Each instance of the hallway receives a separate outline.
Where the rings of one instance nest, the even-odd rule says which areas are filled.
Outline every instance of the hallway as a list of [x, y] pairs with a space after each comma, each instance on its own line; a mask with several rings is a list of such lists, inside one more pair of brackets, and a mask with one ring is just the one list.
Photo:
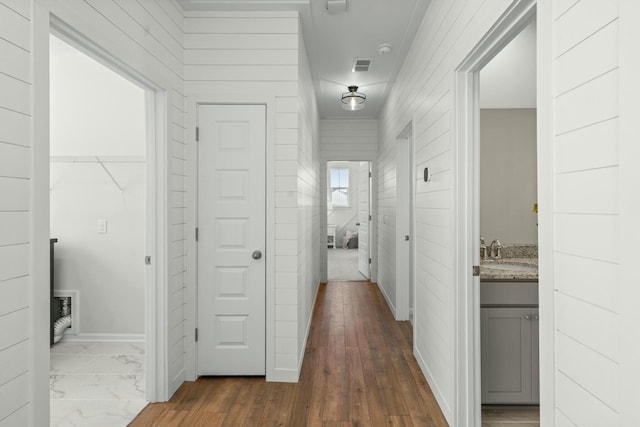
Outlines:
[[218, 378], [200, 378], [197, 382], [186, 382], [169, 402], [151, 404], [129, 425], [133, 427], [160, 426], [264, 426], [268, 425], [289, 426], [447, 426], [446, 422], [412, 353], [412, 338], [411, 325], [407, 322], [396, 322], [376, 285], [366, 282], [331, 282], [321, 285], [314, 310], [312, 324], [299, 383], [266, 383], [263, 378], [240, 377]]

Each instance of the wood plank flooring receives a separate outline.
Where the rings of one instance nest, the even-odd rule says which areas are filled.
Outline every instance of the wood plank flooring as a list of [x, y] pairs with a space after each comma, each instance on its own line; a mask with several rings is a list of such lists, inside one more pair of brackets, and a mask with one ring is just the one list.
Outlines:
[[332, 282], [320, 285], [299, 382], [295, 384], [287, 383], [267, 383], [263, 377], [203, 377], [194, 382], [186, 382], [169, 402], [148, 405], [129, 426], [135, 427], [180, 426], [198, 427], [233, 426], [316, 426], [321, 427], [366, 426], [447, 426], [446, 421], [412, 353], [412, 338], [411, 325], [407, 322], [396, 322], [376, 285], [364, 282]]

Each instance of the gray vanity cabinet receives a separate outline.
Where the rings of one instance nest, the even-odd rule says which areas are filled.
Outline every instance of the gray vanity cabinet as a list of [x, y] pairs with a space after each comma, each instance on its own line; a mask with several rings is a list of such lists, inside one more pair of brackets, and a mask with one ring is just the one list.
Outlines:
[[506, 306], [481, 307], [481, 323], [482, 403], [491, 404], [535, 404], [539, 402], [538, 324], [538, 307]]

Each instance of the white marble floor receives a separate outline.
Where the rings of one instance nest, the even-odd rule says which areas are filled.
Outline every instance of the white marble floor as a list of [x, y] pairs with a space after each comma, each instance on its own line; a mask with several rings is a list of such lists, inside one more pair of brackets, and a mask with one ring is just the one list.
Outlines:
[[147, 404], [144, 398], [144, 343], [69, 343], [61, 342], [51, 347], [50, 394], [51, 404], [50, 427], [111, 427], [126, 426]]

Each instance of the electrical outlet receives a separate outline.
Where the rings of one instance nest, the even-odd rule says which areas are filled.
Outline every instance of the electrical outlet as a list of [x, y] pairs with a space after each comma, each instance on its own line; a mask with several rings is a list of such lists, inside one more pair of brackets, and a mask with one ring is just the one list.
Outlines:
[[105, 219], [99, 219], [97, 222], [97, 232], [100, 234], [107, 234], [107, 220]]

